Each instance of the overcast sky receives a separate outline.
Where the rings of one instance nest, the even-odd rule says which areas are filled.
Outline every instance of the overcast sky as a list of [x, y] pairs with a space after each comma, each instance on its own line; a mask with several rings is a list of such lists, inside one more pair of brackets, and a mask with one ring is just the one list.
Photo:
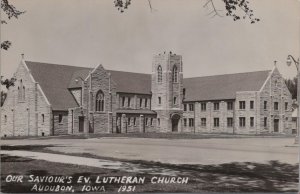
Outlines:
[[[293, 54], [297, 59], [300, 54], [299, 48], [300, 42], [300, 21], [299, 17], [300, 3], [296, 0], [250, 0], [250, 6], [254, 11], [255, 16], [262, 20], [255, 24], [250, 24], [249, 20], [243, 20], [235, 22], [229, 17], [211, 17], [207, 15], [211, 10], [202, 7], [207, 0], [152, 0], [153, 12], [150, 11], [147, 0], [132, 0], [132, 4], [126, 12], [121, 14], [114, 6], [113, 0], [10, 0], [18, 9], [27, 11], [17, 20], [10, 20], [7, 25], [1, 27], [2, 40], [11, 40], [13, 44], [9, 50], [1, 53], [2, 74], [7, 77], [12, 75], [20, 61], [20, 54], [25, 53], [25, 60], [80, 66], [94, 67], [98, 64], [102, 64], [108, 69], [147, 73], [151, 73], [152, 55], [165, 51], [172, 51], [183, 56], [184, 72], [184, 77], [190, 77], [272, 69], [275, 59], [278, 67], [284, 77], [291, 77], [296, 75], [296, 67], [287, 67], [285, 62], [288, 54]], [[224, 9], [221, 0], [214, 0], [219, 9]]]

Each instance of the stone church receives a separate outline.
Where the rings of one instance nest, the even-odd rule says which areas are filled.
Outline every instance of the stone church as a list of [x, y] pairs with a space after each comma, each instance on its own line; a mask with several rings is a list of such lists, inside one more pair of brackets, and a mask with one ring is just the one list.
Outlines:
[[183, 65], [181, 56], [170, 52], [156, 55], [153, 59], [151, 74], [146, 74], [109, 70], [101, 65], [91, 68], [25, 61], [23, 57], [14, 75], [16, 79], [15, 86], [9, 88], [7, 98], [2, 108], [1, 115], [1, 136], [43, 136], [67, 134], [94, 133], [147, 133], [151, 132], [198, 133], [260, 134], [265, 133], [292, 133], [291, 126], [291, 114], [292, 98], [276, 66], [272, 70], [191, 78], [183, 78]]

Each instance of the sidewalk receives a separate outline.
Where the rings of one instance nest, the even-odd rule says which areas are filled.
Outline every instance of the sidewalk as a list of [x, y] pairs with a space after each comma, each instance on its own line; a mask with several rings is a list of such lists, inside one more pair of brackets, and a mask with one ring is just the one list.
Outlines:
[[38, 160], [45, 160], [51, 162], [64, 163], [68, 164], [81, 165], [101, 168], [119, 170], [129, 172], [134, 172], [152, 174], [164, 175], [171, 176], [177, 176], [181, 172], [173, 170], [160, 167], [156, 166], [148, 167], [150, 166], [144, 166], [140, 164], [136, 164], [109, 160], [90, 158], [76, 156], [72, 156], [60, 154], [45, 153], [39, 152], [24, 151], [14, 150], [10, 151], [6, 150], [1, 150], [1, 154], [6, 154], [6, 155], [23, 157]]

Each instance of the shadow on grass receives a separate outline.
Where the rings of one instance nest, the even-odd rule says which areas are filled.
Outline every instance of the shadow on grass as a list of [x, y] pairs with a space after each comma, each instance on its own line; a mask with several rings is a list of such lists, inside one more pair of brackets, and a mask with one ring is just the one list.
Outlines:
[[2, 145], [0, 146], [1, 150], [18, 150], [35, 151], [40, 151], [46, 148], [51, 147], [60, 147], [62, 146], [48, 145], [16, 145], [12, 146], [6, 145]]

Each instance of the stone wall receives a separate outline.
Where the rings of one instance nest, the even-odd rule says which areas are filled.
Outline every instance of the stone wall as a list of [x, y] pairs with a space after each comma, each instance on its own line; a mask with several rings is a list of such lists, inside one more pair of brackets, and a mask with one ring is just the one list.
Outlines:
[[[40, 87], [34, 80], [30, 74], [28, 69], [24, 61], [21, 62], [14, 75], [16, 79], [15, 86], [9, 87], [7, 98], [1, 110], [1, 136], [32, 136], [51, 135], [52, 122], [51, 117], [52, 117], [51, 108]], [[22, 94], [20, 96], [20, 91]], [[23, 95], [22, 99], [20, 97]]]
[[54, 134], [52, 135], [63, 135], [68, 134], [68, 112], [66, 111], [53, 111], [53, 120]]
[[[291, 125], [291, 119], [292, 111], [291, 113], [292, 101], [291, 95], [284, 82], [284, 80], [280, 74], [277, 68], [274, 69], [268, 79], [265, 83], [260, 92], [260, 133], [284, 133], [292, 134]], [[274, 132], [274, 122], [275, 118], [279, 120], [279, 132]], [[264, 127], [264, 118], [267, 118], [267, 125], [268, 126]], [[274, 105], [275, 107], [275, 102], [278, 102], [278, 110], [275, 110]], [[264, 107], [264, 102], [268, 103], [267, 104], [267, 108]], [[285, 103], [287, 103], [287, 110], [286, 107]]]

